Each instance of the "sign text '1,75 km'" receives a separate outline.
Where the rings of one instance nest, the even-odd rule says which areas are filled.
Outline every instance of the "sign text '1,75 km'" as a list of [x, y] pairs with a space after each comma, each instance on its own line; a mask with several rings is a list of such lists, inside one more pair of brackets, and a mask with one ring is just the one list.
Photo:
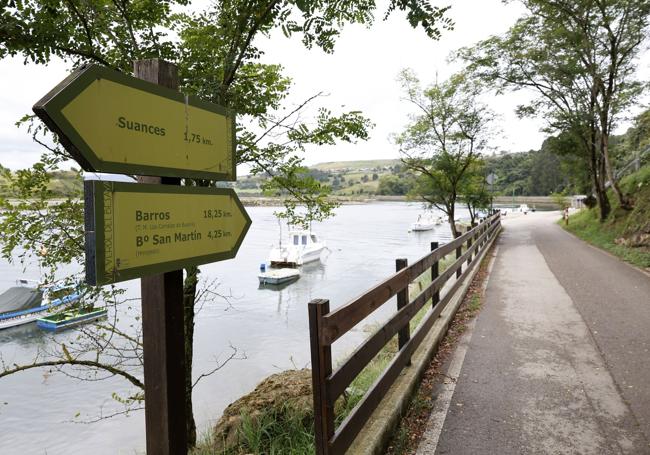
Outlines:
[[235, 114], [220, 106], [96, 65], [88, 65], [74, 72], [33, 106], [34, 111], [59, 138], [61, 142], [85, 170], [93, 171], [145, 175], [198, 178], [216, 180], [235, 180]]
[[123, 183], [102, 181], [86, 181], [85, 186], [86, 259], [86, 279], [89, 284], [98, 285], [127, 280], [147, 274], [164, 272], [234, 257], [250, 225], [251, 221], [233, 190], [216, 188]]

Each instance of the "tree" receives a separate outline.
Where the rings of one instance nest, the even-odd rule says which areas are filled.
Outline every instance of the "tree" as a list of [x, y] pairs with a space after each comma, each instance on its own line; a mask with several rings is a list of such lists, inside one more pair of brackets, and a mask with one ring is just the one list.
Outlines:
[[519, 115], [539, 115], [547, 120], [547, 131], [573, 134], [581, 143], [581, 155], [590, 169], [594, 190], [599, 201], [601, 221], [609, 215], [610, 205], [605, 191], [607, 179], [611, 183], [623, 207], [630, 207], [630, 201], [619, 189], [612, 167], [609, 150], [609, 136], [619, 117], [638, 96], [643, 88], [634, 78], [635, 60], [644, 41], [648, 24], [649, 3], [623, 0], [521, 0], [530, 13], [515, 24], [503, 38], [494, 36], [460, 52], [459, 56], [467, 62], [469, 72], [486, 83], [500, 90], [529, 88], [539, 95], [533, 102], [518, 108]]
[[547, 196], [553, 192], [566, 191], [575, 194], [586, 194], [591, 186], [589, 172], [575, 150], [581, 150], [581, 145], [574, 135], [562, 133], [556, 136], [551, 136], [545, 139], [540, 149], [516, 153], [505, 153], [485, 157], [486, 174], [493, 173], [499, 177], [493, 189], [498, 192], [511, 194], [514, 187], [521, 188], [521, 195], [540, 196]]
[[539, 187], [544, 193], [537, 193], [546, 195], [556, 192], [566, 192], [570, 194], [586, 194], [590, 192], [590, 175], [589, 170], [579, 158], [580, 142], [573, 134], [563, 132], [556, 136], [549, 137], [543, 142], [539, 156], [535, 158], [531, 172], [534, 181], [539, 181]]
[[[329, 189], [302, 170], [302, 153], [308, 145], [322, 145], [366, 139], [371, 125], [358, 111], [336, 115], [325, 109], [318, 110], [314, 122], [300, 122], [299, 114], [318, 99], [318, 93], [294, 109], [281, 109], [290, 87], [290, 80], [281, 74], [282, 66], [259, 63], [262, 51], [255, 46], [255, 37], [280, 28], [287, 36], [300, 35], [306, 47], [316, 46], [331, 53], [341, 28], [348, 23], [371, 24], [377, 7], [373, 1], [336, 2], [332, 1], [222, 0], [214, 2], [204, 11], [194, 14], [172, 14], [173, 7], [187, 6], [188, 0], [139, 1], [121, 0], [112, 2], [67, 0], [27, 0], [19, 2], [0, 0], [0, 57], [19, 55], [27, 62], [45, 64], [57, 56], [74, 66], [90, 61], [130, 74], [133, 59], [162, 58], [178, 65], [183, 91], [226, 106], [239, 114], [237, 161], [249, 164], [253, 175], [266, 174], [265, 190], [281, 189], [286, 192], [285, 209], [280, 215], [295, 223], [328, 217], [335, 205], [328, 197]], [[47, 148], [43, 160], [18, 178], [14, 189], [23, 199], [20, 205], [2, 204], [7, 213], [0, 223], [7, 236], [3, 240], [3, 253], [7, 259], [19, 244], [51, 271], [61, 262], [83, 261], [83, 225], [77, 214], [84, 213], [80, 202], [70, 198], [59, 204], [49, 204], [43, 182], [68, 156], [53, 137], [54, 146], [48, 146], [49, 135], [36, 120], [27, 118], [28, 127], [34, 138]], [[188, 407], [188, 442], [194, 446], [196, 433], [191, 406], [192, 372], [192, 342], [197, 298], [198, 268], [188, 268], [184, 288], [186, 367], [186, 391]], [[451, 21], [445, 15], [447, 8], [432, 7], [426, 0], [391, 0], [386, 15], [395, 10], [405, 11], [412, 26], [421, 26], [434, 40], [440, 36], [440, 28], [451, 28]], [[93, 342], [88, 342], [97, 359], [94, 366], [110, 374], [124, 373], [114, 353], [92, 348]], [[83, 364], [67, 350], [60, 351], [59, 366]], [[31, 214], [41, 211], [48, 220], [59, 214], [55, 230]], [[124, 404], [142, 404], [142, 394], [135, 392]], [[187, 181], [186, 185], [214, 185], [214, 181]], [[130, 357], [140, 354], [136, 337]], [[35, 362], [26, 368], [47, 367], [47, 362]], [[43, 257], [36, 254], [46, 245], [49, 253]], [[141, 381], [132, 381], [135, 388], [140, 387]], [[137, 380], [138, 371], [129, 376]], [[22, 371], [9, 368], [5, 372]]]
[[477, 162], [481, 150], [487, 147], [487, 142], [491, 132], [490, 126], [493, 116], [487, 107], [477, 101], [479, 90], [460, 75], [455, 76], [447, 81], [435, 83], [423, 90], [418, 80], [410, 70], [404, 70], [400, 75], [400, 81], [408, 102], [414, 106], [418, 113], [411, 116], [411, 122], [401, 134], [396, 137], [396, 142], [400, 149], [402, 164], [417, 175], [416, 185], [412, 192], [414, 196], [443, 211], [447, 216], [450, 227], [455, 238], [459, 235], [455, 223], [455, 206], [458, 200], [462, 186], [469, 175], [468, 170]]
[[483, 160], [478, 159], [469, 167], [460, 187], [460, 199], [464, 202], [468, 209], [470, 216], [470, 222], [473, 227], [476, 223], [476, 220], [478, 216], [478, 212], [482, 210], [487, 210], [491, 207], [492, 197], [487, 187], [486, 176], [486, 169]]
[[394, 175], [383, 175], [379, 180], [377, 194], [382, 195], [398, 195], [402, 196], [407, 194], [410, 189], [410, 185], [408, 180]]

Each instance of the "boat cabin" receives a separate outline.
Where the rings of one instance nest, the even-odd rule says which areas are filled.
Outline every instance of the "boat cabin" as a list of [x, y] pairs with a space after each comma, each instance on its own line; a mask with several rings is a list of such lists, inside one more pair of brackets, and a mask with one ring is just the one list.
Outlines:
[[309, 231], [293, 231], [289, 233], [290, 244], [294, 246], [309, 246], [307, 245], [318, 243], [317, 235], [307, 232]]

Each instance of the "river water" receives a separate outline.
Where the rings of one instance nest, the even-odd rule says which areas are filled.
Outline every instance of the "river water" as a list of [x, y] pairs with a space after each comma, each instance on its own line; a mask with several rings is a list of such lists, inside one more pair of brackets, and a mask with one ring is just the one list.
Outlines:
[[[332, 309], [342, 305], [393, 273], [397, 257], [406, 257], [411, 262], [428, 253], [431, 241], [447, 242], [450, 238], [449, 226], [444, 224], [431, 231], [409, 233], [408, 228], [422, 210], [419, 203], [388, 202], [343, 206], [337, 209], [335, 217], [322, 223], [313, 223], [313, 231], [328, 243], [322, 262], [305, 266], [298, 281], [280, 290], [259, 288], [257, 274], [271, 247], [279, 238], [279, 227], [272, 207], [247, 207], [253, 223], [236, 259], [201, 266], [203, 280], [219, 279], [218, 293], [229, 296], [228, 302], [218, 299], [203, 306], [196, 318], [194, 376], [209, 371], [230, 354], [232, 345], [237, 349], [240, 360], [232, 360], [216, 373], [200, 381], [193, 394], [195, 415], [200, 433], [213, 425], [228, 404], [251, 390], [266, 376], [286, 369], [309, 367], [309, 341], [307, 303], [313, 298], [328, 298]], [[0, 380], [0, 454], [131, 454], [144, 452], [144, 412], [140, 411], [94, 423], [78, 423], [92, 420], [120, 409], [111, 396], [112, 392], [123, 393], [129, 390], [123, 380], [113, 378], [95, 382], [82, 381], [40, 369], [20, 373]], [[74, 330], [57, 334], [53, 339], [32, 325], [0, 331], [0, 352], [5, 362], [22, 364], [32, 361], [37, 348], [52, 343], [72, 343], [76, 335]], [[0, 261], [0, 292], [10, 287], [18, 277], [39, 279], [39, 270]], [[361, 324], [334, 345], [334, 357], [344, 355], [366, 336], [364, 329], [371, 319]], [[129, 297], [139, 297], [139, 280], [123, 283]], [[394, 308], [392, 301], [380, 309], [373, 318], [386, 317]], [[135, 322], [134, 315], [126, 315], [123, 322], [126, 326]], [[61, 274], [75, 271], [75, 267], [69, 266], [61, 270]], [[459, 207], [458, 218], [468, 213]]]

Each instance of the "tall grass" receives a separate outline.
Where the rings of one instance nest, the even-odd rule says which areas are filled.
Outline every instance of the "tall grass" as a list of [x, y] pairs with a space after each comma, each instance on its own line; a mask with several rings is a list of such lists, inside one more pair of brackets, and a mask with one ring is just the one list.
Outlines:
[[306, 415], [299, 413], [296, 409], [289, 406], [284, 406], [280, 409], [270, 409], [264, 412], [257, 414], [246, 413], [242, 415], [242, 422], [237, 446], [232, 448], [219, 451], [213, 445], [213, 436], [208, 432], [193, 451], [191, 455], [223, 455], [260, 454], [277, 455], [281, 454], [302, 455], [310, 455], [314, 453], [313, 414]]

